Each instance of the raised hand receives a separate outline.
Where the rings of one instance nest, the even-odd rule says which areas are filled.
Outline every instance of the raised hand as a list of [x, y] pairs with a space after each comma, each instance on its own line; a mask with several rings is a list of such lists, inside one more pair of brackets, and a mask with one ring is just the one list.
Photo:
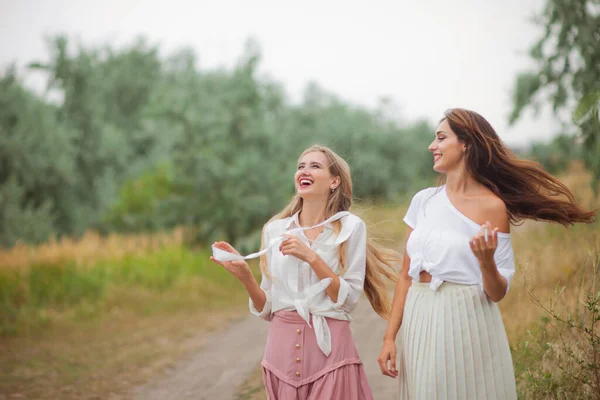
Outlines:
[[[209, 258], [214, 262], [221, 265], [228, 271], [238, 278], [238, 279], [243, 280], [252, 274], [249, 266], [246, 261], [241, 260], [237, 261], [218, 261], [212, 256]], [[225, 251], [236, 254], [240, 254], [237, 250], [227, 242], [215, 242], [213, 245], [218, 248]]]
[[280, 244], [279, 250], [285, 255], [290, 255], [295, 257], [303, 261], [310, 263], [314, 258], [317, 254], [313, 250], [301, 241], [298, 237], [291, 235], [283, 235], [287, 238]]
[[472, 251], [479, 261], [482, 268], [485, 268], [494, 264], [494, 256], [498, 243], [498, 232], [499, 228], [496, 227], [492, 230], [490, 221], [489, 221], [482, 225], [479, 233], [471, 238], [470, 245]]

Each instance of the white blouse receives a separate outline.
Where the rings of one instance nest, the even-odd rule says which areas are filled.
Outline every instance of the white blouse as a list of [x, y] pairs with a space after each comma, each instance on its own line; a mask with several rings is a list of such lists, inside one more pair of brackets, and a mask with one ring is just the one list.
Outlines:
[[[309, 264], [293, 256], [285, 256], [279, 250], [279, 246], [272, 246], [266, 253], [269, 277], [263, 274], [260, 286], [266, 295], [266, 302], [261, 312], [256, 309], [251, 299], [249, 303], [251, 313], [270, 321], [273, 313], [282, 310], [296, 310], [310, 327], [311, 317], [319, 347], [326, 356], [331, 353], [331, 335], [325, 317], [341, 320], [351, 320], [349, 313], [356, 307], [363, 290], [366, 267], [366, 227], [363, 221], [355, 215], [348, 213], [340, 219], [342, 227], [340, 233], [336, 235], [330, 222], [326, 223], [322, 232], [311, 244], [303, 231], [297, 229], [293, 234], [310, 247], [326, 262], [333, 272], [337, 274], [340, 268], [338, 247], [347, 240], [347, 268], [341, 276], [337, 302], [333, 302], [327, 294], [326, 289], [332, 281], [331, 277], [320, 281]], [[291, 217], [272, 221], [264, 228], [264, 244], [276, 242], [283, 234], [292, 229], [299, 228], [298, 213]]]
[[[432, 277], [430, 288], [435, 291], [445, 281], [469, 285], [478, 284], [483, 291], [483, 282], [479, 263], [470, 247], [469, 242], [481, 229], [480, 225], [467, 217], [454, 207], [447, 196], [446, 185], [439, 187], [427, 188], [417, 193], [413, 198], [406, 214], [403, 220], [414, 230], [407, 241], [407, 252], [411, 260], [408, 274], [416, 282], [420, 281], [420, 271], [427, 271]], [[515, 269], [514, 256], [509, 233], [498, 232], [498, 246], [494, 255], [494, 259], [499, 272], [507, 280], [507, 292]]]

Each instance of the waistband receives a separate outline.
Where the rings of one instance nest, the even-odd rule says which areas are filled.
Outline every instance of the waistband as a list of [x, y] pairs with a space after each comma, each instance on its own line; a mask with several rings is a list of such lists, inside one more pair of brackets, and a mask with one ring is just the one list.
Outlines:
[[[462, 284], [451, 282], [443, 281], [439, 287], [434, 291], [451, 291], [472, 288], [479, 288], [480, 285], [476, 284]], [[410, 289], [416, 291], [428, 291], [433, 292], [429, 282], [417, 282], [413, 281], [411, 285]]]
[[[306, 324], [306, 321], [299, 315], [297, 311], [289, 311], [281, 310], [279, 311], [278, 311], [273, 314], [273, 318], [277, 318], [283, 322], [290, 323], [302, 324]], [[311, 318], [312, 320], [312, 316], [311, 314]]]

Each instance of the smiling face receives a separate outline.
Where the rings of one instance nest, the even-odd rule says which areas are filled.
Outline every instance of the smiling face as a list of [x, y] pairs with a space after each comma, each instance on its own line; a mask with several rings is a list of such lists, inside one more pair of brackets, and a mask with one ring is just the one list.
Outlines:
[[455, 168], [464, 162], [466, 145], [459, 140], [457, 136], [452, 130], [447, 120], [443, 120], [436, 130], [435, 138], [429, 147], [429, 151], [434, 155], [434, 169], [436, 172], [445, 173]]
[[319, 151], [313, 151], [303, 155], [299, 161], [295, 177], [295, 184], [296, 190], [299, 196], [306, 200], [327, 199], [332, 189], [336, 189], [340, 182], [340, 177], [335, 177], [331, 175], [329, 166], [330, 162], [325, 154]]

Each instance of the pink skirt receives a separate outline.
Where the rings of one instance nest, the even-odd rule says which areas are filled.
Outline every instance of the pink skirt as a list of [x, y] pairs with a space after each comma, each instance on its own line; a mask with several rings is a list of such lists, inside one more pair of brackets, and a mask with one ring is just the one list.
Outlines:
[[351, 334], [349, 322], [328, 318], [326, 320], [331, 332], [332, 350], [329, 356], [325, 356], [318, 346], [313, 329], [294, 311], [279, 311], [274, 314], [271, 322], [263, 362], [263, 376], [268, 400], [315, 400], [319, 399], [346, 400], [373, 400], [363, 367]]

